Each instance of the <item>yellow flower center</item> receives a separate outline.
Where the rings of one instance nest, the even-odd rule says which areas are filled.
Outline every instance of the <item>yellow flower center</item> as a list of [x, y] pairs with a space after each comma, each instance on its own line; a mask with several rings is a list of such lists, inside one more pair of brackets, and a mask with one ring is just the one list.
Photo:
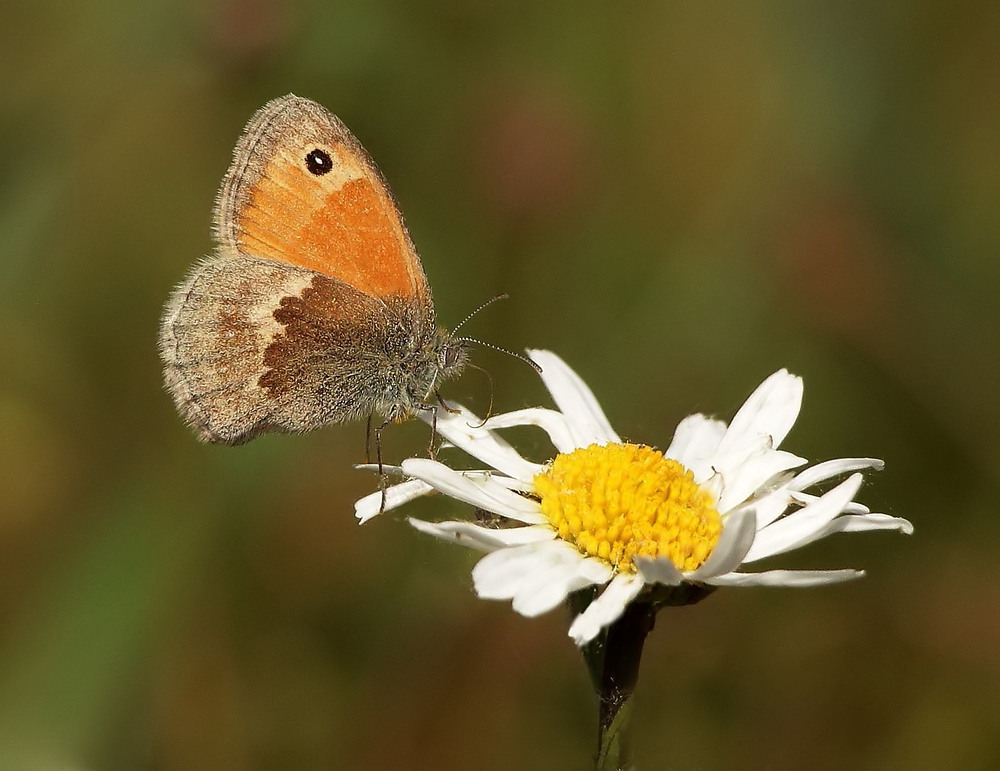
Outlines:
[[718, 541], [723, 526], [711, 495], [694, 482], [692, 471], [650, 447], [630, 444], [611, 444], [603, 446], [595, 445], [558, 455], [545, 471], [535, 476], [534, 485], [540, 496], [542, 511], [562, 539], [573, 544], [584, 554], [601, 559], [620, 572], [635, 572], [634, 556], [667, 557], [679, 570], [693, 570], [704, 562]]

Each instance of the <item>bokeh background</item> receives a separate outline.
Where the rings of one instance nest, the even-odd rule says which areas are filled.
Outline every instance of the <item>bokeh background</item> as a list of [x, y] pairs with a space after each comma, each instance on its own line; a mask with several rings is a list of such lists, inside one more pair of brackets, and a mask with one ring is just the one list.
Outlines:
[[[698, 410], [728, 418], [761, 379], [783, 365], [805, 377], [805, 409], [786, 446], [813, 459], [869, 454], [888, 460], [860, 494], [872, 508], [912, 519], [916, 535], [843, 535], [779, 560], [784, 567], [866, 567], [865, 581], [821, 590], [727, 590], [696, 607], [663, 612], [644, 653], [636, 749], [642, 769], [1000, 768], [1000, 405], [1000, 5], [987, 2], [455, 2], [104, 2], [3, 4], [0, 26], [0, 767], [23, 769], [587, 768], [594, 745], [596, 704], [561, 610], [531, 621], [473, 595], [469, 573], [475, 555], [420, 537], [396, 514], [359, 528], [351, 504], [377, 482], [351, 465], [364, 457], [364, 425], [339, 426], [299, 437], [269, 436], [237, 449], [200, 446], [182, 424], [162, 389], [155, 337], [162, 303], [193, 261], [211, 251], [211, 203], [244, 122], [265, 100], [290, 91], [316, 99], [340, 115], [377, 159], [401, 203], [447, 325], [502, 290], [512, 297], [475, 318], [468, 333], [509, 348], [551, 347], [587, 378], [623, 436], [664, 448], [679, 417]], [[537, 376], [519, 362], [483, 348], [474, 358], [492, 374], [497, 411], [548, 402]], [[427, 428], [417, 421], [386, 431], [387, 459], [423, 452]], [[485, 412], [491, 384], [473, 370], [444, 393]], [[468, 515], [460, 505], [438, 499], [416, 503], [409, 512], [432, 518]], [[546, 454], [541, 435], [512, 435], [527, 453]]]

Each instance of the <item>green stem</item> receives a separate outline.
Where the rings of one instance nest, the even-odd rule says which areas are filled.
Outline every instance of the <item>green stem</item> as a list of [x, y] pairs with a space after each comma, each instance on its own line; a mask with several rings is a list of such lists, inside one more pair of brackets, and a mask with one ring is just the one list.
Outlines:
[[656, 608], [649, 602], [633, 602], [616, 622], [608, 628], [603, 641], [603, 654], [598, 688], [599, 708], [597, 770], [602, 771], [621, 771], [632, 768], [631, 716], [632, 712], [632, 697], [636, 687], [644, 642], [654, 625]]
[[[583, 654], [599, 701], [598, 746], [595, 768], [599, 771], [628, 771], [634, 769], [631, 736], [632, 699], [636, 688], [644, 642], [653, 628], [657, 611], [663, 606], [681, 606], [695, 604], [713, 592], [713, 588], [692, 584], [684, 584], [677, 587], [655, 587], [630, 604], [619, 619], [583, 648]], [[584, 590], [570, 597], [570, 604], [575, 612], [582, 612], [597, 594], [596, 590]]]

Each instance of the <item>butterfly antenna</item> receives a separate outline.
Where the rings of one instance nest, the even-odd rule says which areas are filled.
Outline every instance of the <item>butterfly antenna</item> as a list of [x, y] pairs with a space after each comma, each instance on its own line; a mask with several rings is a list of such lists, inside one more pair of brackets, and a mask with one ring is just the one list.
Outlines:
[[[527, 364], [540, 374], [543, 370], [539, 365], [530, 359], [522, 355], [510, 350], [497, 345], [485, 342], [475, 338], [467, 337], [466, 336], [453, 338], [459, 341], [477, 344], [497, 351], [503, 353], [520, 360]], [[480, 312], [497, 301], [509, 299], [509, 295], [505, 293], [495, 296], [481, 305], [473, 311], [457, 325], [452, 330], [451, 334], [454, 336], [456, 332], [472, 318]]]
[[475, 338], [467, 337], [460, 337], [455, 339], [465, 342], [474, 343], [497, 351], [505, 354], [522, 361], [534, 369], [537, 373], [542, 374], [542, 367], [529, 358], [518, 353], [497, 345], [482, 341]]
[[451, 334], [453, 335], [463, 326], [476, 315], [483, 310], [497, 301], [509, 299], [509, 295], [505, 293], [495, 296], [478, 307], [474, 310], [458, 324], [452, 329]]

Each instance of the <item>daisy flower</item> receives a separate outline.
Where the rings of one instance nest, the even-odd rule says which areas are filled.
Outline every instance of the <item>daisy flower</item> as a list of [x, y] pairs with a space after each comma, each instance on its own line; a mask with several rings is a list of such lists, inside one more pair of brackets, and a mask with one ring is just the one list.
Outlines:
[[[594, 396], [582, 379], [554, 353], [532, 349], [528, 355], [541, 367], [541, 377], [559, 409], [531, 408], [495, 416], [484, 422], [464, 408], [437, 411], [437, 432], [483, 464], [486, 468], [457, 470], [437, 460], [410, 457], [397, 469], [409, 479], [386, 489], [384, 510], [380, 492], [358, 500], [355, 513], [361, 522], [435, 490], [493, 515], [495, 522], [408, 520], [419, 531], [487, 553], [473, 568], [474, 588], [481, 598], [511, 600], [514, 610], [526, 616], [537, 616], [563, 603], [571, 593], [592, 586], [604, 588], [570, 626], [569, 634], [579, 646], [587, 643], [620, 617], [629, 603], [656, 585], [749, 586], [818, 586], [862, 577], [861, 570], [745, 570], [755, 562], [796, 549], [833, 533], [875, 530], [913, 531], [909, 521], [873, 512], [853, 500], [862, 482], [861, 470], [881, 470], [883, 461], [871, 458], [835, 459], [808, 466], [805, 459], [779, 448], [799, 414], [803, 390], [802, 380], [782, 369], [765, 379], [728, 423], [695, 413], [680, 422], [666, 451], [623, 441], [612, 428]], [[544, 464], [525, 458], [497, 433], [499, 429], [525, 425], [537, 426], [547, 433], [557, 454]], [[847, 476], [823, 494], [808, 491], [820, 483]]]

